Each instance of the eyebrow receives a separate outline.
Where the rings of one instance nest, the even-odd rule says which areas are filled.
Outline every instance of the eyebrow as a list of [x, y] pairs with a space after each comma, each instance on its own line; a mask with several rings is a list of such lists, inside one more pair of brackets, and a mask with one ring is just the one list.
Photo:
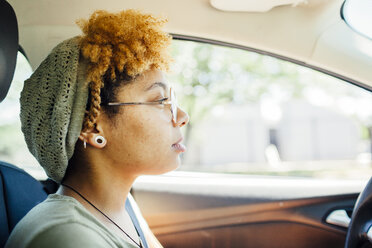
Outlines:
[[148, 87], [145, 91], [149, 91], [157, 87], [161, 87], [162, 88], [166, 91], [168, 87], [167, 86], [165, 83], [161, 82], [155, 82], [155, 83]]

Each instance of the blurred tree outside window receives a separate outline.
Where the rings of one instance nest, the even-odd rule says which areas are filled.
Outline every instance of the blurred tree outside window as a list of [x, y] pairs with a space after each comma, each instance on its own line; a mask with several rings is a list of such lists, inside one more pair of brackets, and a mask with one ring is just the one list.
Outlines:
[[173, 55], [176, 61], [169, 76], [170, 81], [174, 84], [181, 107], [190, 114], [190, 122], [184, 129], [185, 142], [189, 150], [183, 156], [183, 164], [178, 170], [267, 175], [321, 177], [368, 178], [371, 172], [372, 93], [359, 87], [311, 69], [272, 57], [239, 49], [189, 41], [174, 40]]

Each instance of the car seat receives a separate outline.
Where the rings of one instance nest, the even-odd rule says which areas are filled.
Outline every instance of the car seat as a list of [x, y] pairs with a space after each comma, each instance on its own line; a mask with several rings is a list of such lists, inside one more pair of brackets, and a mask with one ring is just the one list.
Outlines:
[[[0, 247], [4, 246], [11, 231], [21, 218], [33, 207], [38, 203], [42, 201], [47, 197], [47, 193], [41, 183], [22, 170], [10, 164], [0, 161]], [[11, 6], [5, 0], [0, 0], [0, 88], [0, 103], [5, 97], [9, 89], [13, 76], [15, 68], [18, 49], [18, 28], [15, 14]]]
[[4, 0], [0, 0], [0, 64], [0, 102], [4, 99], [7, 94], [10, 85], [12, 80], [15, 68], [18, 48], [18, 31], [17, 20], [14, 12], [11, 6]]
[[0, 247], [4, 246], [11, 232], [20, 219], [22, 219], [27, 213], [30, 210], [37, 204], [43, 201], [47, 197], [47, 193], [42, 184], [24, 171], [11, 164], [0, 161]]

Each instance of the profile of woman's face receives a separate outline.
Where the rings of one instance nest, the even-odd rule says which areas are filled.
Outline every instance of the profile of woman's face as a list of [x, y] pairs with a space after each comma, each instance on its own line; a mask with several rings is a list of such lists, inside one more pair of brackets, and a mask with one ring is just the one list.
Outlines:
[[[181, 146], [174, 145], [182, 142], [182, 136], [180, 128], [188, 123], [188, 115], [178, 107], [177, 118], [175, 122], [172, 119], [172, 114], [169, 105], [127, 105], [125, 106], [120, 106], [120, 112], [116, 115], [114, 120], [109, 120], [103, 114], [101, 125], [104, 136], [107, 140], [107, 144], [104, 148], [107, 157], [113, 166], [119, 166], [125, 169], [125, 171], [136, 175], [147, 174], [161, 174], [172, 170], [178, 167], [180, 163], [179, 155], [184, 151]], [[169, 96], [169, 86], [162, 71], [156, 69], [152, 69], [147, 71], [138, 77], [132, 82], [121, 87], [117, 94], [117, 102], [153, 102]]]

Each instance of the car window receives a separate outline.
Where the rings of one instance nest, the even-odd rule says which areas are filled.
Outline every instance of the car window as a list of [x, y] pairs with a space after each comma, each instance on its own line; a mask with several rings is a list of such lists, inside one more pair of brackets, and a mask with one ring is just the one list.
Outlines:
[[[308, 68], [272, 57], [240, 49], [190, 41], [174, 40], [172, 50], [175, 61], [169, 77], [176, 90], [179, 104], [190, 116], [190, 123], [183, 128], [185, 143], [188, 149], [182, 156], [182, 166], [177, 170], [260, 175], [357, 178], [368, 178], [371, 172], [372, 97], [371, 92], [336, 78]], [[19, 52], [15, 75], [7, 97], [1, 104], [0, 113], [0, 160], [12, 163], [24, 169], [38, 179], [45, 179], [46, 175], [34, 157], [29, 153], [21, 131], [19, 116], [19, 96], [23, 86], [23, 81], [31, 75], [32, 70], [26, 58]]]
[[369, 178], [371, 170], [372, 95], [369, 91], [318, 71], [272, 57], [240, 49], [189, 41], [179, 40], [174, 42], [173, 53], [176, 62], [169, 79], [174, 82], [180, 104], [190, 115], [190, 122], [184, 129], [184, 141], [189, 150], [183, 156], [183, 164], [178, 170], [263, 175], [300, 176], [313, 177]]
[[23, 87], [23, 82], [32, 74], [32, 69], [26, 57], [20, 52], [17, 53], [17, 62], [13, 79], [11, 86], [7, 95], [3, 102], [0, 105], [0, 141], [0, 160], [13, 164], [25, 170], [33, 176], [39, 179], [44, 179], [46, 176], [36, 160], [28, 150], [21, 130], [21, 126], [19, 117], [20, 109], [19, 101], [20, 93]]

